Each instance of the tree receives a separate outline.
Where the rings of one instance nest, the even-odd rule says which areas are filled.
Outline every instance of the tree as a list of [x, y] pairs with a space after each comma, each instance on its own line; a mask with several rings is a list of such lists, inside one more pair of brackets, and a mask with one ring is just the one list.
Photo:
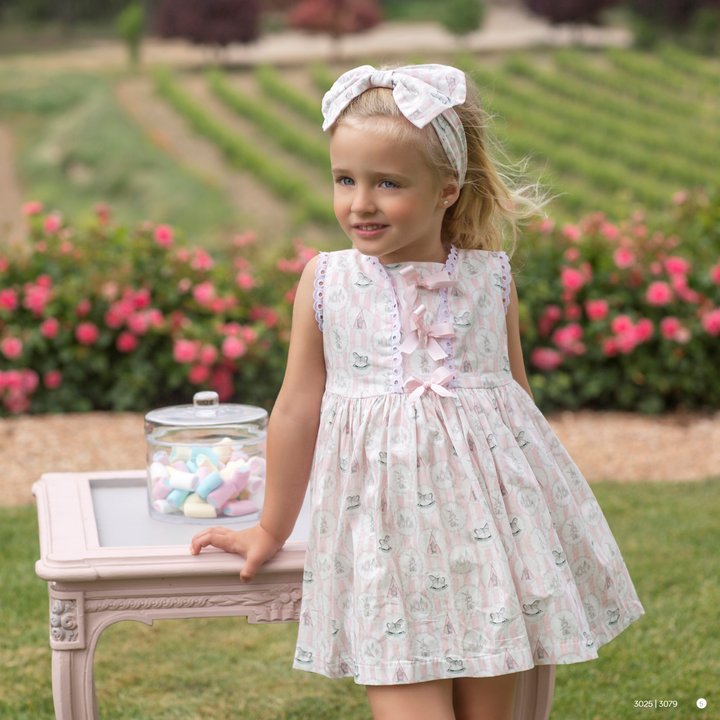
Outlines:
[[322, 32], [330, 34], [334, 41], [334, 55], [340, 57], [340, 38], [345, 35], [360, 32], [371, 28], [378, 24], [382, 18], [381, 10], [376, 0], [303, 0], [289, 13], [288, 24], [292, 27], [313, 32]]
[[139, 50], [145, 23], [145, 12], [143, 7], [138, 0], [134, 0], [119, 14], [116, 20], [116, 29], [119, 35], [126, 43], [128, 47], [130, 67], [134, 68], [138, 65], [139, 59]]
[[160, 37], [171, 38], [183, 38], [197, 44], [206, 44], [224, 47], [233, 42], [248, 43], [258, 38], [259, 30], [260, 0], [161, 0], [156, 11], [154, 25], [155, 31]]
[[598, 23], [600, 12], [612, 6], [617, 4], [618, 0], [526, 0], [527, 7], [533, 12], [548, 19], [553, 23]]
[[445, 10], [443, 18], [443, 24], [449, 31], [455, 35], [462, 36], [471, 33], [479, 28], [486, 14], [486, 6], [479, 0], [448, 0], [445, 6]]

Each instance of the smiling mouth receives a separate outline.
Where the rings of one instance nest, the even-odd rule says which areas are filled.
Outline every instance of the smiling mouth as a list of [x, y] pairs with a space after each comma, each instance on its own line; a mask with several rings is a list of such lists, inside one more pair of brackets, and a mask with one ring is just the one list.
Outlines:
[[354, 229], [365, 231], [371, 231], [381, 229], [388, 226], [387, 225], [377, 224], [367, 224], [365, 225], [353, 225]]

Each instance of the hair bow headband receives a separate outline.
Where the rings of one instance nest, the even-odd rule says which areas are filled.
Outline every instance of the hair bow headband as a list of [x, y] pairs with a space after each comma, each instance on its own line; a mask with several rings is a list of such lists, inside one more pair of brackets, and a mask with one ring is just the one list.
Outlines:
[[324, 119], [323, 130], [327, 130], [351, 101], [370, 88], [377, 87], [391, 88], [398, 108], [407, 119], [419, 129], [431, 123], [456, 173], [461, 188], [464, 182], [467, 168], [467, 145], [464, 129], [458, 115], [452, 108], [465, 102], [466, 96], [465, 74], [454, 67], [436, 64], [428, 64], [402, 67], [381, 72], [367, 64], [342, 74], [323, 98], [322, 109]]

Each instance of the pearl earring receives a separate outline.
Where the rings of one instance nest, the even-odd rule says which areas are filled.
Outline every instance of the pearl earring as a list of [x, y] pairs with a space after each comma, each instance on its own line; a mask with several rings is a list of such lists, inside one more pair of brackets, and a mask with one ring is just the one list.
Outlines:
[[447, 205], [448, 203], [448, 202], [446, 199], [444, 202], [444, 205]]

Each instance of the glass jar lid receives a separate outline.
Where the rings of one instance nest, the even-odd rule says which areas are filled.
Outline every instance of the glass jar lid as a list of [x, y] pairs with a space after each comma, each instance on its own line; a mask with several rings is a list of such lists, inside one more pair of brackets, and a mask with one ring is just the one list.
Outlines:
[[206, 426], [240, 424], [248, 424], [263, 421], [267, 418], [267, 411], [262, 408], [249, 405], [225, 403], [220, 405], [218, 393], [211, 391], [203, 391], [193, 394], [193, 405], [185, 405], [171, 406], [150, 411], [145, 416], [145, 421], [159, 425], [176, 426]]

